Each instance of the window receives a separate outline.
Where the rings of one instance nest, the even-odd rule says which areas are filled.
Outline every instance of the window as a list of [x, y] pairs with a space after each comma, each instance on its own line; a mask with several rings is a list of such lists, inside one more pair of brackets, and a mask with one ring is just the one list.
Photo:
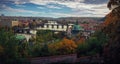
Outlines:
[[49, 28], [49, 25], [47, 23], [47, 28]]
[[62, 25], [62, 30], [64, 27], [64, 25]]
[[57, 30], [59, 27], [59, 25], [57, 25]]
[[54, 25], [52, 25], [52, 28], [54, 28]]

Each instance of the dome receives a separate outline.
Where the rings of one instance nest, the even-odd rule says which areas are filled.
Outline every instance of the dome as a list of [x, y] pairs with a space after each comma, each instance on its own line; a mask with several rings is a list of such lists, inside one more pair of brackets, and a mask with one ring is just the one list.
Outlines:
[[72, 31], [73, 30], [79, 30], [77, 31], [82, 30], [84, 29], [79, 25], [73, 25]]
[[21, 35], [16, 35], [16, 39], [21, 40], [27, 39], [24, 37], [26, 36]]
[[74, 25], [73, 26], [72, 30], [72, 34], [74, 34], [74, 35], [79, 33], [81, 33], [79, 32], [84, 30], [80, 25], [76, 24]]

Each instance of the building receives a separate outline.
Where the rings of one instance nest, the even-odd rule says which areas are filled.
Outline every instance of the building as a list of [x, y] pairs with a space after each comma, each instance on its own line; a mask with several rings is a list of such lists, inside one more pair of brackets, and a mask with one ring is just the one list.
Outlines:
[[9, 27], [18, 26], [19, 25], [19, 21], [10, 19], [1, 19], [0, 21], [0, 25], [3, 27]]
[[19, 20], [19, 26], [26, 27], [30, 26], [29, 25], [29, 22], [32, 22], [29, 20]]
[[77, 24], [75, 24], [71, 27], [67, 29], [67, 36], [70, 37], [76, 36], [85, 30], [78, 24], [78, 22], [75, 23]]
[[77, 34], [81, 32], [82, 31], [84, 31], [83, 27], [81, 27], [78, 23], [77, 21], [76, 24], [73, 25], [72, 29], [71, 33], [72, 31], [72, 34]]
[[44, 23], [44, 25], [38, 27], [37, 30], [47, 30], [60, 31], [66, 31], [67, 29], [68, 28], [73, 26], [73, 24], [68, 24], [66, 25], [57, 23], [56, 21], [49, 21], [46, 23]]
[[99, 28], [100, 22], [90, 21], [92, 22], [86, 23], [81, 23], [80, 26], [84, 28], [84, 31], [93, 33], [98, 30], [99, 30]]

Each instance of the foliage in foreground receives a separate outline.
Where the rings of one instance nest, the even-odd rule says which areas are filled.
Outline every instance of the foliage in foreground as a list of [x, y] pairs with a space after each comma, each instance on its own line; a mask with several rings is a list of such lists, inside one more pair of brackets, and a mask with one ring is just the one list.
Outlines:
[[63, 40], [56, 42], [42, 45], [38, 44], [35, 44], [34, 48], [33, 46], [33, 50], [32, 53], [33, 57], [37, 57], [40, 56], [38, 57], [45, 56], [58, 55], [70, 54], [75, 53], [77, 46], [74, 41], [64, 38]]
[[103, 49], [103, 48], [108, 39], [107, 37], [103, 32], [99, 31], [97, 32], [93, 35], [86, 41], [83, 43], [79, 44], [78, 48], [77, 49], [77, 56], [80, 57], [81, 56], [94, 55], [98, 53], [98, 54], [102, 55], [103, 51], [102, 53]]
[[29, 54], [28, 54], [26, 46], [28, 45], [25, 43], [21, 43], [17, 40], [16, 39], [14, 34], [9, 30], [8, 30], [1, 28], [0, 31], [0, 63], [5, 64], [20, 64], [24, 63], [25, 64], [29, 63], [26, 58]]

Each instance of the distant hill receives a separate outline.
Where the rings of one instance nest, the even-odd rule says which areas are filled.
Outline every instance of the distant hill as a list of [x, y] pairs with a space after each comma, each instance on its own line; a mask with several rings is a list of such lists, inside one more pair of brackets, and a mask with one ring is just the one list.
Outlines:
[[59, 21], [68, 21], [72, 22], [79, 21], [79, 22], [86, 21], [101, 21], [102, 17], [63, 17], [56, 19]]
[[38, 20], [45, 20], [58, 21], [62, 22], [60, 21], [64, 22], [62, 21], [71, 22], [80, 21], [78, 22], [87, 21], [104, 21], [102, 19], [104, 18], [102, 17], [62, 17], [58, 18], [46, 17], [29, 17], [15, 16], [3, 16], [3, 18], [17, 19], [20, 20], [28, 20], [26, 19], [31, 20], [35, 19]]

